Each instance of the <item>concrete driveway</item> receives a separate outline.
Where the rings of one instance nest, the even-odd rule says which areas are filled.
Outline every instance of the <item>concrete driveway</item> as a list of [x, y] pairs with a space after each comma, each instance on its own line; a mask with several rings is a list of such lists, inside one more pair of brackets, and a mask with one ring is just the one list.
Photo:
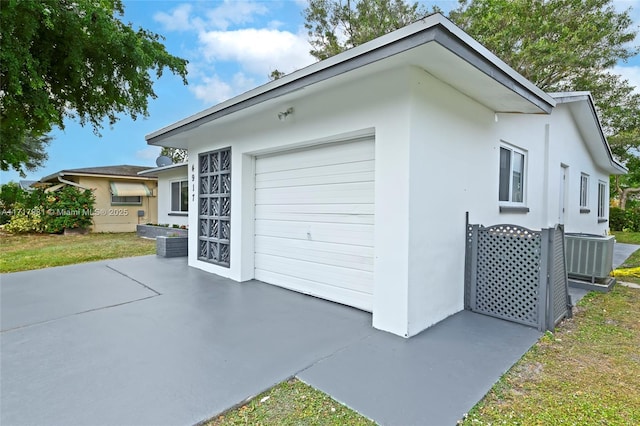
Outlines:
[[294, 375], [381, 424], [404, 425], [452, 425], [484, 395], [497, 379], [541, 336], [535, 329], [463, 311], [409, 340], [372, 329], [369, 313], [253, 281], [240, 284], [188, 267], [184, 258], [168, 259], [147, 256], [2, 275], [1, 281], [0, 388], [0, 425], [189, 425], [205, 420]]

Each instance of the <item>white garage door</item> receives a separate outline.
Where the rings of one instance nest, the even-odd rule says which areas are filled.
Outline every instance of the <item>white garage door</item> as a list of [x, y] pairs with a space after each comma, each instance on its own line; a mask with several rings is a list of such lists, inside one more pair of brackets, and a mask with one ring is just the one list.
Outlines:
[[262, 281], [370, 311], [372, 307], [374, 238], [374, 143], [372, 138], [340, 144], [332, 144], [256, 158], [255, 256], [255, 278]]

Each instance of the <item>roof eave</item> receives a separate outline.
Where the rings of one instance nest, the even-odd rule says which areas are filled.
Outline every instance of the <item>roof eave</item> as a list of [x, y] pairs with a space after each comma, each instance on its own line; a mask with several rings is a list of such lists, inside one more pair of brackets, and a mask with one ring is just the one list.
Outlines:
[[606, 137], [596, 109], [594, 100], [590, 92], [586, 91], [578, 91], [576, 92], [569, 92], [549, 93], [556, 100], [558, 104], [566, 104], [576, 102], [583, 102], [588, 106], [590, 118], [598, 135], [598, 137], [607, 155], [607, 163], [599, 165], [612, 174], [617, 175], [628, 173], [628, 169], [614, 157]]
[[482, 72], [490, 76], [539, 108], [540, 112], [550, 113], [555, 105], [555, 100], [515, 71], [450, 21], [440, 14], [433, 14], [405, 27], [322, 61], [316, 63], [221, 103], [145, 136], [148, 144], [156, 145], [171, 137], [217, 119], [261, 103], [302, 89], [308, 86], [334, 77], [430, 42], [436, 42], [470, 63]]

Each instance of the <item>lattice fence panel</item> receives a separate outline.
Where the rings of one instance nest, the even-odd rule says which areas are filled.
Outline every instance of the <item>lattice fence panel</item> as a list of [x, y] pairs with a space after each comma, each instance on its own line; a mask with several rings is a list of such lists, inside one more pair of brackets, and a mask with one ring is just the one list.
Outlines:
[[541, 236], [539, 232], [534, 232], [525, 228], [509, 225], [498, 225], [490, 228], [481, 228], [478, 233], [478, 239], [475, 299], [472, 303], [475, 311], [508, 320], [534, 326], [538, 326], [538, 305], [541, 259]]
[[564, 238], [564, 234], [560, 229], [556, 229], [553, 236], [552, 257], [552, 279], [551, 286], [552, 324], [548, 324], [553, 327], [562, 319], [570, 315], [569, 306], [567, 282], [567, 271], [565, 257]]

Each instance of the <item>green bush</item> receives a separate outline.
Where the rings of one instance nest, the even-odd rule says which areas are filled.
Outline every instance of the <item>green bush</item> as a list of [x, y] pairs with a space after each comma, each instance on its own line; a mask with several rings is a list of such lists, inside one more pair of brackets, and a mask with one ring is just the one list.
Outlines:
[[626, 216], [625, 211], [617, 207], [611, 207], [609, 211], [609, 226], [612, 231], [622, 231], [626, 226]]
[[5, 230], [12, 233], [43, 233], [46, 229], [46, 224], [43, 218], [43, 211], [39, 208], [28, 208], [25, 204], [15, 203], [13, 206], [12, 214], [9, 223], [5, 225]]
[[68, 185], [53, 193], [47, 194], [43, 206], [46, 214], [45, 219], [47, 232], [54, 233], [62, 232], [64, 229], [87, 228], [93, 224], [93, 217], [92, 215], [95, 202], [94, 196], [91, 190], [82, 190], [76, 187]]
[[623, 231], [640, 232], [640, 208], [628, 208], [624, 210], [616, 207], [611, 207], [609, 214], [609, 225], [611, 230], [616, 231]]
[[9, 223], [17, 203], [21, 203], [24, 209], [24, 203], [29, 194], [22, 189], [18, 183], [13, 182], [9, 182], [0, 186], [0, 225]]
[[68, 185], [57, 191], [46, 194], [43, 189], [38, 189], [26, 194], [22, 203], [15, 203], [10, 220], [5, 229], [10, 232], [19, 233], [37, 232], [60, 233], [65, 229], [82, 228], [89, 228], [93, 223], [93, 211], [95, 200], [92, 190], [82, 190], [76, 187]]

